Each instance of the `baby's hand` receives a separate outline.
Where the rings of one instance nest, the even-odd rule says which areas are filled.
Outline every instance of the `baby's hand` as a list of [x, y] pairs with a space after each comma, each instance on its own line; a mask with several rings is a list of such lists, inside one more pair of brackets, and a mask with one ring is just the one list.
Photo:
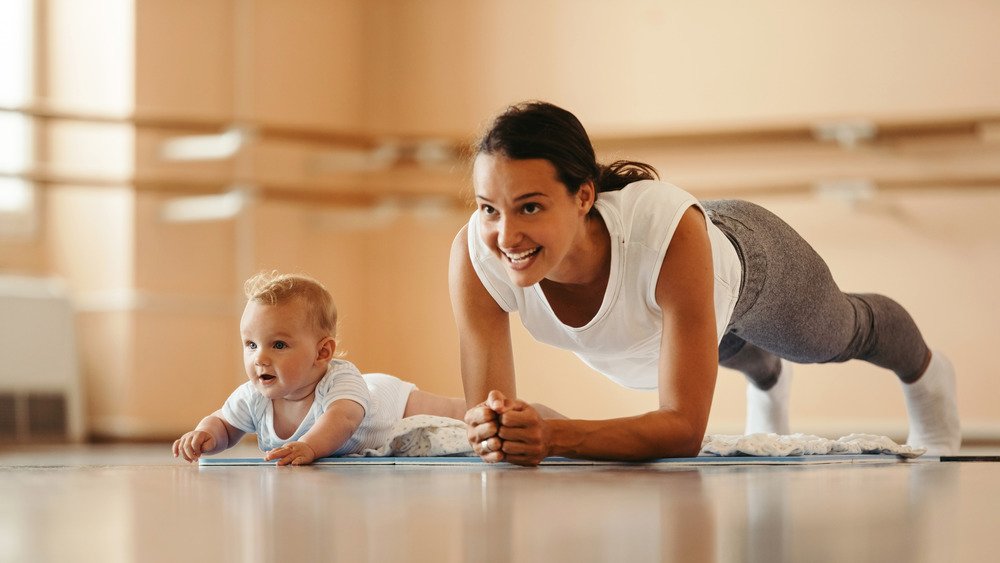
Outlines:
[[198, 460], [203, 452], [210, 451], [216, 447], [216, 440], [210, 433], [200, 430], [195, 430], [185, 434], [179, 439], [174, 442], [172, 449], [174, 457], [182, 456], [186, 461], [191, 462]]
[[273, 449], [266, 453], [265, 459], [267, 462], [278, 458], [277, 465], [303, 465], [312, 463], [317, 457], [315, 451], [306, 442], [297, 441], [290, 442], [281, 447]]

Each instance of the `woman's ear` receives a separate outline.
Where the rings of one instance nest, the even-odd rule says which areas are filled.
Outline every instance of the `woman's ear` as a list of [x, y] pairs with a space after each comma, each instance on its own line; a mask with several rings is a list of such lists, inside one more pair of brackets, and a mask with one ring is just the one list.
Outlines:
[[593, 208], [596, 197], [596, 190], [593, 181], [588, 181], [582, 184], [576, 194], [576, 198], [580, 209], [584, 215], [588, 213]]
[[329, 363], [334, 357], [337, 345], [335, 339], [332, 337], [327, 336], [319, 342], [317, 352], [316, 363], [321, 364]]

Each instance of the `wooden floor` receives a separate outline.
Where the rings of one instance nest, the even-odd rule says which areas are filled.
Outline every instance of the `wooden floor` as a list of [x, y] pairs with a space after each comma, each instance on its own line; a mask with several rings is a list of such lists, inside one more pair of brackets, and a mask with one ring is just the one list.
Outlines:
[[548, 467], [529, 469], [507, 466], [194, 467], [170, 458], [168, 446], [139, 446], [77, 446], [0, 448], [0, 561], [150, 561], [381, 561], [617, 561], [762, 561], [996, 561], [1000, 550], [1000, 463], [945, 463], [934, 461], [886, 464], [704, 467], [637, 466]]

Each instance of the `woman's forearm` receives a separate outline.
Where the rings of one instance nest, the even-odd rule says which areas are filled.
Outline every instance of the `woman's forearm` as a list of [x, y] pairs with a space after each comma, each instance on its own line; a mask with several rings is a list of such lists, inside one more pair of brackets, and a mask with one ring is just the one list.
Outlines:
[[703, 427], [697, 428], [676, 412], [660, 410], [633, 417], [594, 421], [586, 420], [547, 420], [550, 445], [549, 455], [574, 458], [635, 461], [672, 457], [687, 457], [696, 456], [700, 450], [705, 431]]

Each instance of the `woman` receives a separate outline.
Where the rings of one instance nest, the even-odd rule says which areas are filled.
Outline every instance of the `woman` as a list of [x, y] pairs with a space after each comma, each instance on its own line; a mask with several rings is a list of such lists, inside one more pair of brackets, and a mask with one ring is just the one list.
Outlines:
[[[549, 103], [533, 102], [514, 105], [498, 116], [478, 144], [472, 174], [478, 209], [453, 242], [450, 266], [450, 290], [461, 341], [461, 365], [466, 399], [470, 407], [465, 419], [472, 448], [486, 461], [534, 465], [549, 455], [596, 459], [636, 460], [697, 455], [704, 437], [719, 364], [743, 372], [749, 381], [747, 431], [787, 433], [789, 360], [800, 363], [841, 362], [858, 358], [894, 371], [903, 383], [910, 423], [909, 444], [937, 453], [955, 452], [961, 443], [952, 368], [945, 356], [930, 351], [911, 317], [898, 303], [877, 294], [842, 294], [820, 256], [785, 223], [761, 207], [744, 201], [698, 201], [679, 188], [656, 180], [656, 170], [643, 163], [620, 161], [607, 166], [598, 164], [588, 135], [574, 115]], [[584, 362], [624, 387], [658, 390], [659, 409], [633, 417], [596, 421], [572, 420], [517, 399], [508, 315], [515, 310], [535, 339], [575, 352]]]

